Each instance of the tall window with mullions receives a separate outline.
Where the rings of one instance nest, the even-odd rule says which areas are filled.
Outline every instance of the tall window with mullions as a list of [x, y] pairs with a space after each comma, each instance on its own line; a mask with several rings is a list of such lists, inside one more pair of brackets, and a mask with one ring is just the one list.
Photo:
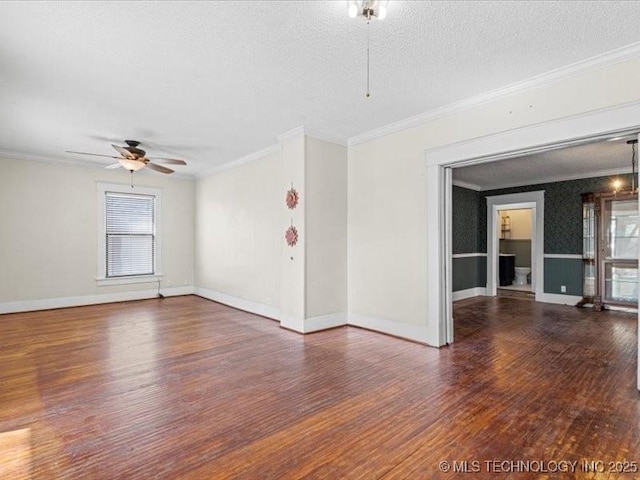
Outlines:
[[603, 235], [604, 245], [602, 263], [603, 261], [604, 285], [604, 300], [610, 302], [626, 302], [638, 304], [638, 239], [640, 220], [638, 213], [638, 203], [636, 198], [624, 199], [614, 199], [603, 200]]
[[590, 195], [587, 197], [583, 196], [583, 291], [584, 296], [592, 299], [596, 294], [596, 238], [595, 215], [595, 204]]
[[114, 192], [105, 192], [106, 217], [106, 277], [122, 277], [140, 275], [151, 275], [155, 273], [155, 245], [156, 241], [155, 202], [155, 195], [126, 194]]
[[637, 194], [630, 190], [613, 192], [586, 193], [582, 195], [583, 209], [583, 298], [577, 305], [593, 304], [594, 310], [602, 310], [607, 304], [625, 307], [634, 307], [638, 305], [638, 254], [640, 231], [640, 218]]

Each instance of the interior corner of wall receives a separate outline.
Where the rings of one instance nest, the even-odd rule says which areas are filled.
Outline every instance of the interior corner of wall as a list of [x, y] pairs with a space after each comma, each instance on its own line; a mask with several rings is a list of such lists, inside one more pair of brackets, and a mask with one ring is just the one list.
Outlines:
[[283, 312], [280, 322], [281, 327], [290, 330], [300, 333], [305, 333], [304, 324], [304, 319], [290, 314], [284, 314]]

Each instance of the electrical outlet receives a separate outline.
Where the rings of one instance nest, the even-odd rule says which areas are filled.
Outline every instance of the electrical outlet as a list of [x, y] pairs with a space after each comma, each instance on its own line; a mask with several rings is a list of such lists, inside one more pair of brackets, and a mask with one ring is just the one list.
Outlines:
[[165, 281], [165, 285], [168, 287], [170, 287], [172, 283], [170, 279], [168, 279]]
[[564, 285], [563, 284], [560, 288], [561, 293], [566, 293], [566, 286]]

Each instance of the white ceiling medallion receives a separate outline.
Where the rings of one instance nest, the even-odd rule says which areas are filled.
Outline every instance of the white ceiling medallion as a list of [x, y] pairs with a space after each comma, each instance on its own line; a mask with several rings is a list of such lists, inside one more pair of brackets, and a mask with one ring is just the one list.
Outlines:
[[370, 90], [370, 58], [369, 25], [372, 18], [377, 18], [381, 20], [385, 18], [387, 13], [386, 6], [388, 0], [384, 1], [372, 0], [350, 0], [348, 3], [348, 13], [351, 18], [355, 18], [359, 16], [365, 18], [367, 22], [367, 86], [365, 95], [368, 99], [371, 95]]

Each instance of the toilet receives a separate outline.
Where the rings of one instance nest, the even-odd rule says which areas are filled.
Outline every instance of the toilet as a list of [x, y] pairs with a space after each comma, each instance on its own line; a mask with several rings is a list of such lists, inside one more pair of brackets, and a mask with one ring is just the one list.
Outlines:
[[526, 285], [528, 284], [527, 279], [528, 275], [531, 271], [531, 268], [527, 267], [515, 267], [515, 275], [516, 277], [514, 285]]

